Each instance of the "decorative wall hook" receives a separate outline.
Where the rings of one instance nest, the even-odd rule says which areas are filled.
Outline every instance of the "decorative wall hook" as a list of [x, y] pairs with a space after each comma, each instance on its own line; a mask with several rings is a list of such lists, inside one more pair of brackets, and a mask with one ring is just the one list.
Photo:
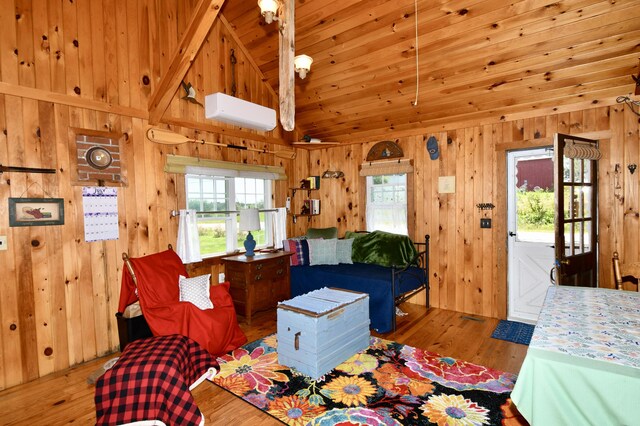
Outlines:
[[627, 167], [631, 174], [635, 174], [634, 173], [637, 168], [637, 164], [629, 164]]
[[475, 205], [477, 206], [476, 207], [481, 210], [491, 210], [496, 207], [495, 206], [495, 205], [491, 203], [479, 203]]

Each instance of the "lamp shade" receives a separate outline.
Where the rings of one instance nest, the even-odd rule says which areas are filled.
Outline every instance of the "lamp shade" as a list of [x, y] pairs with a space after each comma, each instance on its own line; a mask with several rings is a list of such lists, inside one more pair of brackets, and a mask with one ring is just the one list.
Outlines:
[[302, 54], [294, 57], [294, 67], [295, 71], [299, 73], [300, 78], [304, 79], [309, 71], [313, 60], [309, 55]]
[[259, 0], [258, 3], [261, 13], [265, 18], [266, 23], [268, 24], [272, 23], [274, 19], [277, 19], [277, 12], [279, 5], [276, 0]]
[[258, 209], [252, 208], [250, 209], [240, 210], [240, 216], [239, 231], [255, 231], [260, 230], [260, 220], [259, 213]]

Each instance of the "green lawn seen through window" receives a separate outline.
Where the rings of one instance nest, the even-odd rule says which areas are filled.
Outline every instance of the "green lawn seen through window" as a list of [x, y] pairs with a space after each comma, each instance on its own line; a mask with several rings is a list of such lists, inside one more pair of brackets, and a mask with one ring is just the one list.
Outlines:
[[[227, 254], [225, 227], [225, 219], [209, 219], [198, 221], [198, 226], [200, 249], [202, 256], [208, 256], [218, 254]], [[251, 231], [258, 245], [265, 243], [265, 230]], [[244, 251], [243, 243], [246, 238], [247, 232], [241, 231], [238, 233], [237, 246], [241, 251]]]

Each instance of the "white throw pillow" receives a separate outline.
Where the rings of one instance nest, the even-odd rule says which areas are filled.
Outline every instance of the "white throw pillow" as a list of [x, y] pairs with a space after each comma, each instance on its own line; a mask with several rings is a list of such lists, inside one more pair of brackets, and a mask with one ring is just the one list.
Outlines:
[[201, 310], [212, 309], [214, 308], [213, 304], [210, 299], [210, 280], [211, 274], [204, 275], [191, 278], [187, 278], [181, 275], [179, 278], [179, 285], [180, 291], [179, 300], [189, 302], [193, 304]]
[[309, 251], [310, 265], [334, 265], [338, 264], [336, 256], [336, 249], [337, 239], [307, 239], [309, 247]]
[[352, 248], [354, 239], [338, 239], [336, 245], [336, 258], [338, 263], [351, 264], [353, 263], [352, 258]]

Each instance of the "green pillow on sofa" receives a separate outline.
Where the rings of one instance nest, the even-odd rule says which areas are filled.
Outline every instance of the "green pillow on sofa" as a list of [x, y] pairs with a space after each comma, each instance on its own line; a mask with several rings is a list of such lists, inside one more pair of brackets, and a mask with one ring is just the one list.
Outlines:
[[326, 239], [334, 239], [338, 237], [338, 231], [336, 227], [330, 227], [326, 228], [311, 228], [307, 229], [306, 233], [306, 237], [309, 239], [321, 238]]
[[[381, 231], [374, 231], [370, 233], [358, 233], [353, 242], [352, 255], [352, 261], [360, 263], [375, 264], [388, 267], [395, 266], [404, 266], [414, 259], [417, 253], [415, 246], [409, 237], [405, 235], [394, 234]], [[353, 238], [353, 233], [347, 232], [346, 238]]]

